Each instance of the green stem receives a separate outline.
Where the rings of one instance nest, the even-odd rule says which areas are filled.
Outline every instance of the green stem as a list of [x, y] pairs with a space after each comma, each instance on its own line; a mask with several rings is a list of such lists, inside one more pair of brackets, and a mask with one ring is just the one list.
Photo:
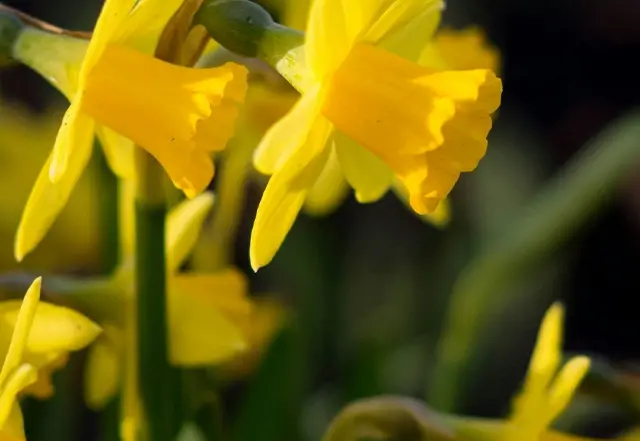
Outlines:
[[180, 428], [181, 422], [179, 401], [181, 396], [179, 371], [169, 365], [167, 342], [168, 338], [165, 245], [165, 226], [166, 208], [163, 187], [163, 171], [154, 159], [142, 149], [138, 148], [135, 156], [137, 173], [135, 231], [136, 256], [135, 263], [136, 273], [137, 319], [140, 395], [144, 412], [147, 418], [147, 432], [151, 441], [172, 441]]
[[603, 206], [640, 158], [640, 114], [634, 113], [614, 123], [594, 139], [566, 169], [544, 189], [511, 230], [502, 236], [495, 246], [478, 256], [461, 274], [454, 287], [445, 328], [437, 349], [438, 353], [437, 361], [431, 381], [430, 404], [442, 411], [452, 411], [461, 392], [466, 388], [465, 377], [475, 353], [474, 348], [482, 347], [482, 333], [488, 322], [495, 319], [508, 294], [511, 302], [518, 292], [508, 291], [509, 287], [531, 275], [543, 260], [574, 236], [581, 226]]

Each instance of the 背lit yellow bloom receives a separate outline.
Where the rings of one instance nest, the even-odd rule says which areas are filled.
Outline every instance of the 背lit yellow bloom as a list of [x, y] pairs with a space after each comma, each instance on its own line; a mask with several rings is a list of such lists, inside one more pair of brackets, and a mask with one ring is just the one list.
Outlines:
[[[296, 85], [304, 94], [293, 109], [267, 133], [257, 150], [254, 160], [257, 169], [262, 173], [272, 175], [260, 203], [252, 233], [250, 255], [253, 268], [258, 269], [272, 259], [292, 225], [307, 196], [334, 152], [343, 174], [360, 202], [372, 202], [384, 195], [395, 179], [401, 182], [408, 193], [411, 207], [419, 214], [433, 212], [451, 191], [461, 172], [472, 171], [486, 152], [486, 138], [492, 124], [491, 114], [500, 104], [501, 82], [490, 69], [458, 70], [442, 70], [419, 65], [415, 61], [431, 36], [427, 30], [435, 27], [441, 6], [440, 0], [365, 0], [345, 3], [339, 0], [315, 0], [312, 6], [307, 27], [305, 57], [309, 75]], [[396, 50], [396, 44], [409, 42], [402, 50]], [[417, 30], [408, 37], [406, 33]]]
[[94, 340], [100, 331], [99, 327], [75, 311], [45, 303], [39, 303], [41, 279], [37, 278], [31, 285], [22, 301], [9, 301], [0, 303], [0, 355], [3, 359], [0, 375], [0, 439], [14, 441], [25, 440], [22, 415], [17, 400], [19, 394], [29, 392], [41, 397], [46, 397], [52, 392], [50, 374], [53, 363], [59, 365], [59, 360], [64, 358], [68, 352], [82, 349]]
[[[460, 31], [448, 29], [439, 30], [418, 56], [418, 64], [435, 69], [450, 70], [489, 69], [499, 74], [500, 60], [498, 51], [489, 45], [480, 29], [472, 27]], [[331, 154], [323, 171], [313, 187], [309, 190], [304, 207], [306, 212], [317, 215], [324, 215], [334, 211], [346, 198], [349, 192], [349, 186], [344, 178], [336, 154]], [[435, 211], [419, 216], [424, 220], [436, 226], [441, 227], [449, 223], [451, 212], [450, 203], [446, 198], [438, 206]], [[393, 188], [397, 196], [408, 205], [409, 195], [406, 189], [399, 180], [394, 180]], [[297, 2], [293, 2], [298, 9], [302, 6]], [[294, 17], [300, 16], [300, 11]]]
[[[62, 121], [51, 155], [37, 180], [23, 215], [15, 245], [15, 257], [20, 260], [39, 243], [64, 205], [90, 156], [95, 132], [99, 135], [111, 166], [117, 174], [130, 179], [133, 172], [132, 151], [134, 143], [145, 149], [160, 162], [175, 185], [191, 197], [204, 190], [213, 176], [211, 152], [221, 150], [232, 134], [238, 104], [244, 99], [247, 70], [242, 66], [232, 63], [216, 68], [196, 69], [169, 64], [153, 57], [154, 44], [164, 25], [181, 3], [177, 0], [164, 1], [106, 0], [88, 45], [67, 37], [59, 46], [68, 45], [71, 55], [65, 62], [45, 60], [52, 54], [32, 52], [34, 41], [16, 42], [16, 56], [47, 78], [67, 95], [71, 103]], [[34, 30], [20, 38], [38, 41], [38, 31]]]
[[470, 439], [500, 441], [578, 441], [587, 439], [553, 430], [551, 425], [569, 405], [579, 385], [589, 370], [590, 360], [587, 356], [574, 356], [562, 366], [562, 332], [564, 311], [561, 304], [557, 303], [549, 308], [542, 322], [535, 347], [521, 393], [514, 399], [512, 412], [507, 421], [479, 420], [454, 417], [453, 421], [458, 431]]
[[[0, 192], [0, 204], [2, 211], [0, 218], [0, 243], [9, 244], [13, 242], [18, 223], [32, 184], [38, 174], [39, 168], [49, 153], [51, 142], [57, 131], [61, 114], [57, 109], [48, 109], [44, 112], [36, 114], [18, 105], [1, 102], [0, 108], [0, 184], [3, 188], [12, 190]], [[90, 271], [99, 265], [99, 249], [95, 240], [99, 233], [100, 222], [97, 217], [99, 212], [98, 187], [98, 176], [94, 167], [89, 167], [49, 234], [37, 251], [31, 254], [22, 267], [35, 272], [47, 272]], [[18, 269], [10, 246], [3, 246], [0, 250], [0, 268], [4, 271]]]
[[[247, 296], [247, 283], [243, 274], [231, 267], [215, 273], [180, 272], [180, 268], [193, 249], [205, 219], [213, 204], [213, 196], [209, 193], [203, 193], [195, 198], [181, 203], [170, 212], [167, 219], [166, 236], [169, 345], [169, 356], [172, 364], [186, 367], [215, 365], [230, 359], [248, 347], [241, 325], [252, 313], [252, 305]], [[87, 367], [85, 393], [86, 400], [90, 407], [98, 409], [103, 407], [115, 394], [124, 380], [125, 386], [137, 364], [130, 359], [135, 356], [135, 314], [127, 313], [109, 318], [104, 325], [105, 333], [91, 348]], [[123, 258], [121, 263], [109, 282], [108, 290], [116, 294], [112, 297], [127, 311], [132, 311], [134, 298], [133, 249], [133, 195], [129, 185], [124, 185], [121, 199], [121, 214]]]

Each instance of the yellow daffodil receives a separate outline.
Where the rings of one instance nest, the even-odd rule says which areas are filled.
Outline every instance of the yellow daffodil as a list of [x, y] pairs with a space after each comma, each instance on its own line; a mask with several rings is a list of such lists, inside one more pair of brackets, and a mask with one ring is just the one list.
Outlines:
[[10, 301], [0, 303], [0, 354], [4, 357], [0, 376], [0, 438], [4, 440], [25, 440], [22, 415], [17, 400], [18, 394], [29, 391], [39, 396], [48, 396], [51, 391], [50, 379], [51, 363], [58, 363], [68, 352], [81, 349], [93, 341], [101, 329], [81, 315], [69, 309], [39, 302], [41, 281], [40, 277], [32, 283], [22, 302]]
[[[485, 37], [481, 30], [475, 27], [471, 27], [460, 31], [445, 29], [439, 30], [419, 55], [418, 61], [420, 65], [436, 69], [449, 70], [487, 69], [499, 73], [499, 52], [487, 44]], [[304, 207], [306, 212], [315, 215], [325, 215], [335, 210], [346, 198], [349, 192], [349, 186], [343, 176], [336, 153], [332, 152], [322, 173], [308, 193]], [[424, 220], [438, 227], [447, 226], [451, 215], [451, 209], [448, 199], [443, 199], [434, 212], [421, 215]], [[410, 195], [406, 189], [399, 180], [394, 180], [392, 185], [394, 191], [399, 198], [408, 205]], [[295, 22], [299, 22], [301, 3], [294, 1], [291, 8], [295, 13], [291, 19]]]
[[[0, 204], [3, 213], [0, 219], [0, 243], [7, 244], [12, 243], [18, 223], [32, 184], [38, 174], [39, 169], [49, 153], [51, 142], [57, 130], [61, 113], [55, 109], [48, 109], [44, 112], [36, 114], [18, 105], [1, 102], [0, 110], [0, 185], [11, 190], [0, 192]], [[35, 272], [47, 271], [52, 272], [76, 270], [88, 271], [97, 267], [99, 258], [99, 251], [95, 239], [99, 233], [97, 186], [98, 178], [94, 167], [89, 167], [51, 231], [40, 248], [25, 261], [26, 267]], [[3, 246], [0, 250], [0, 268], [5, 271], [17, 268], [11, 246]]]
[[589, 370], [590, 358], [583, 356], [577, 356], [572, 358], [562, 366], [562, 332], [564, 311], [562, 305], [556, 303], [549, 308], [543, 320], [524, 384], [521, 392], [513, 402], [513, 412], [506, 422], [455, 418], [455, 425], [462, 434], [478, 440], [510, 441], [514, 440], [523, 441], [577, 441], [586, 439], [552, 430], [550, 426], [568, 406], [582, 380]]
[[[304, 94], [294, 108], [267, 133], [256, 152], [254, 162], [259, 172], [272, 175], [258, 209], [252, 233], [250, 255], [253, 268], [257, 270], [271, 260], [291, 227], [309, 192], [323, 171], [332, 153], [337, 158], [341, 170], [360, 202], [371, 202], [380, 198], [397, 178], [408, 192], [410, 205], [419, 214], [433, 212], [446, 197], [462, 172], [473, 170], [485, 153], [487, 135], [492, 125], [491, 114], [500, 104], [501, 82], [490, 69], [444, 71], [419, 65], [414, 61], [421, 51], [411, 55], [412, 50], [423, 49], [438, 18], [441, 2], [437, 0], [366, 0], [345, 3], [340, 0], [315, 0], [311, 6], [304, 50], [309, 75], [295, 86]], [[403, 51], [395, 50], [399, 41], [404, 44]]]
[[[199, 366], [214, 365], [230, 359], [248, 347], [241, 325], [252, 313], [252, 306], [247, 296], [247, 283], [245, 277], [237, 270], [230, 268], [214, 273], [180, 273], [180, 267], [189, 255], [196, 242], [203, 223], [213, 204], [213, 197], [209, 192], [175, 206], [168, 216], [166, 234], [168, 298], [169, 356], [172, 364], [180, 366]], [[131, 377], [136, 365], [131, 359], [135, 354], [135, 314], [128, 313], [123, 317], [112, 317], [109, 323], [105, 323], [105, 336], [92, 346], [87, 367], [85, 394], [87, 403], [93, 408], [101, 409], [115, 393], [123, 380]], [[122, 229], [122, 246], [124, 256], [121, 264], [109, 283], [111, 291], [116, 291], [124, 309], [131, 312], [134, 298], [133, 249], [133, 201], [130, 186], [125, 186], [121, 197]]]
[[133, 166], [131, 154], [134, 143], [150, 152], [162, 165], [175, 185], [191, 197], [205, 189], [213, 175], [213, 163], [209, 153], [222, 149], [232, 133], [238, 105], [244, 98], [246, 83], [246, 68], [231, 62], [219, 68], [196, 69], [169, 64], [153, 57], [154, 44], [164, 25], [180, 4], [179, 0], [162, 1], [106, 0], [88, 45], [68, 38], [56, 46], [62, 53], [67, 46], [71, 53], [62, 61], [47, 60], [57, 54], [38, 53], [31, 47], [39, 42], [38, 30], [27, 31], [16, 44], [16, 56], [59, 87], [70, 100], [71, 104], [63, 118], [52, 152], [37, 180], [24, 212], [16, 240], [15, 255], [19, 261], [39, 243], [66, 202], [72, 189], [86, 165], [91, 153], [94, 131], [100, 136], [111, 166], [118, 175], [131, 178]]

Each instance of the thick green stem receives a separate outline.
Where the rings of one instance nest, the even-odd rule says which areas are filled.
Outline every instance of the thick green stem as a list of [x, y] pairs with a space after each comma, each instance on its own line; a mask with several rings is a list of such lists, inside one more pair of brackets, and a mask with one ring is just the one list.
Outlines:
[[568, 167], [544, 189], [512, 229], [504, 234], [495, 246], [478, 256], [462, 273], [455, 284], [450, 302], [448, 320], [438, 347], [438, 358], [431, 381], [430, 404], [442, 411], [452, 411], [461, 393], [465, 388], [465, 376], [475, 353], [474, 349], [483, 346], [481, 332], [485, 331], [487, 322], [493, 320], [508, 296], [509, 301], [514, 301], [515, 292], [509, 292], [508, 288], [532, 274], [543, 260], [573, 237], [583, 224], [597, 212], [611, 196], [633, 166], [637, 166], [640, 154], [640, 114], [634, 113], [614, 123], [594, 139]]
[[136, 149], [136, 164], [138, 180], [136, 190], [135, 266], [136, 270], [137, 327], [139, 366], [140, 395], [144, 413], [147, 419], [147, 431], [150, 441], [172, 441], [181, 425], [180, 404], [181, 393], [179, 372], [169, 364], [168, 355], [167, 294], [165, 252], [165, 225], [166, 209], [163, 191], [163, 171], [157, 162], [142, 149]]

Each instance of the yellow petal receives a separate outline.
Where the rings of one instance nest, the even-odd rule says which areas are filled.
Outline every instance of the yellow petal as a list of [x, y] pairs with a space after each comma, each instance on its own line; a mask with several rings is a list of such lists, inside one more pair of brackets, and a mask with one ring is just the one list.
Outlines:
[[3, 385], [0, 394], [0, 428], [5, 429], [5, 423], [9, 420], [12, 434], [20, 433], [19, 427], [16, 427], [17, 417], [15, 410], [16, 402], [18, 393], [36, 381], [37, 377], [37, 373], [34, 367], [27, 364], [22, 364], [16, 369], [11, 374]]
[[0, 423], [0, 438], [4, 441], [23, 441], [26, 439], [24, 431], [24, 424], [21, 410], [17, 401], [16, 400], [13, 404], [9, 415], [2, 425]]
[[114, 41], [143, 51], [150, 54], [154, 51], [161, 33], [164, 27], [179, 7], [183, 0], [138, 0], [132, 10], [121, 24], [118, 29], [115, 36]]
[[498, 51], [487, 43], [486, 38], [482, 30], [476, 27], [471, 27], [461, 31], [449, 30], [450, 29], [440, 30], [433, 41], [420, 55], [419, 64], [435, 68], [460, 70], [489, 69], [495, 72], [499, 71], [500, 56]]
[[120, 356], [116, 343], [112, 337], [121, 338], [120, 333], [114, 334], [105, 329], [105, 337], [98, 339], [90, 348], [85, 369], [84, 384], [84, 395], [87, 406], [94, 411], [102, 410], [115, 395], [117, 392], [121, 381]]
[[133, 156], [135, 147], [133, 142], [105, 126], [96, 125], [95, 130], [105, 154], [106, 159], [111, 170], [120, 178], [129, 180], [134, 178], [134, 169]]
[[49, 179], [49, 174], [51, 163], [51, 156], [46, 162], [35, 183], [23, 212], [16, 236], [14, 252], [16, 260], [20, 261], [39, 244], [65, 205], [75, 185], [86, 166], [92, 152], [92, 125], [89, 120], [82, 129], [83, 134], [78, 140], [77, 148], [66, 172], [53, 184]]
[[548, 310], [543, 319], [538, 335], [537, 340], [532, 356], [526, 381], [525, 390], [530, 388], [535, 390], [547, 388], [558, 369], [561, 361], [562, 331], [564, 316], [564, 307], [559, 303], [554, 303]]
[[91, 41], [87, 50], [81, 70], [80, 75], [80, 89], [83, 89], [87, 76], [99, 61], [108, 44], [118, 37], [118, 33], [122, 23], [126, 20], [137, 0], [106, 0], [104, 3], [93, 31]]
[[258, 208], [251, 235], [250, 250], [250, 257], [252, 268], [256, 271], [270, 262], [279, 248], [293, 224], [309, 190], [318, 178], [324, 167], [329, 155], [330, 149], [326, 148], [327, 141], [333, 129], [329, 122], [320, 117], [316, 119], [305, 144], [297, 150], [283, 167], [272, 176], [264, 192]]
[[52, 153], [49, 169], [49, 178], [52, 183], [59, 183], [68, 179], [67, 174], [73, 175], [80, 163], [83, 163], [83, 169], [86, 164], [85, 158], [88, 153], [84, 150], [89, 148], [89, 156], [93, 141], [94, 129], [94, 121], [80, 110], [81, 92], [72, 101], [70, 106], [63, 117], [60, 128], [57, 134]]
[[244, 293], [236, 291], [238, 287], [231, 286], [231, 291], [225, 292], [217, 289], [229, 288], [229, 281], [215, 276], [177, 276], [170, 281], [169, 296], [170, 355], [172, 364], [182, 366], [194, 366], [213, 365], [228, 359], [247, 348], [247, 343], [240, 329], [216, 302], [231, 302], [224, 306], [236, 307]]
[[345, 180], [334, 148], [331, 152], [324, 168], [317, 180], [309, 191], [305, 200], [303, 210], [310, 215], [319, 216], [327, 215], [333, 212], [342, 204], [349, 194], [349, 186]]
[[314, 122], [318, 116], [322, 102], [319, 86], [305, 93], [287, 114], [269, 129], [256, 149], [254, 156], [254, 165], [258, 171], [264, 174], [271, 175], [281, 168], [301, 145], [305, 143]]
[[[393, 31], [405, 27], [417, 18], [420, 19], [414, 24], [423, 26], [424, 34], [420, 35], [412, 34], [411, 37], [418, 37], [423, 45], [430, 37], [429, 32], [433, 32], [432, 23], [428, 20], [432, 17], [423, 14], [431, 14], [436, 18], [443, 6], [442, 0], [393, 0], [386, 5], [375, 21], [366, 32], [365, 36], [360, 41], [365, 42], [375, 43], [380, 41]], [[409, 41], [404, 42], [408, 44], [413, 44]]]
[[306, 29], [305, 54], [307, 63], [317, 79], [321, 79], [336, 69], [349, 52], [353, 43], [353, 39], [349, 39], [345, 15], [342, 0], [315, 0], [312, 4]]
[[54, 388], [52, 376], [56, 371], [65, 367], [69, 357], [67, 353], [55, 354], [57, 353], [39, 354], [33, 354], [26, 352], [24, 359], [25, 362], [37, 368], [37, 379], [34, 383], [23, 390], [23, 394], [33, 396], [39, 399], [44, 400], [51, 398], [54, 393]]
[[356, 198], [359, 202], [364, 203], [374, 202], [380, 199], [387, 191], [391, 185], [393, 180], [393, 173], [389, 167], [380, 159], [360, 145], [343, 134], [338, 131], [334, 137], [334, 143], [341, 169], [346, 179], [354, 189]]
[[[378, 41], [377, 46], [408, 60], [416, 62], [420, 59], [422, 53], [426, 50], [425, 47], [432, 47], [433, 45], [429, 44], [440, 22], [441, 16], [441, 9], [445, 6], [441, 3], [435, 5], [431, 8], [426, 8], [419, 13], [407, 24], [387, 33], [385, 36]], [[429, 64], [423, 64], [427, 66], [436, 67]]]
[[40, 297], [42, 279], [39, 277], [34, 280], [25, 295], [18, 309], [14, 309], [13, 305], [6, 305], [13, 302], [4, 302], [0, 305], [4, 308], [9, 307], [9, 314], [3, 316], [3, 323], [9, 323], [14, 329], [10, 343], [0, 373], [0, 388], [4, 387], [4, 383], [13, 372], [21, 363], [27, 340], [34, 320]]
[[[35, 309], [35, 315], [32, 321], [25, 348], [28, 352], [43, 354], [80, 350], [89, 344], [100, 334], [101, 328], [83, 315], [71, 309], [44, 302], [40, 302]], [[19, 301], [8, 301], [0, 304], [0, 315], [5, 324], [15, 327], [15, 334], [19, 335], [20, 318]]]
[[169, 274], [177, 271], [179, 267], [188, 256], [197, 240], [205, 220], [213, 205], [214, 198], [212, 193], [204, 193], [193, 199], [184, 201], [172, 209], [167, 218], [165, 243], [166, 241], [167, 270]]
[[548, 406], [548, 416], [547, 425], [549, 425], [562, 413], [569, 404], [581, 382], [588, 372], [590, 365], [590, 358], [583, 356], [574, 357], [565, 364], [554, 381], [550, 392]]

